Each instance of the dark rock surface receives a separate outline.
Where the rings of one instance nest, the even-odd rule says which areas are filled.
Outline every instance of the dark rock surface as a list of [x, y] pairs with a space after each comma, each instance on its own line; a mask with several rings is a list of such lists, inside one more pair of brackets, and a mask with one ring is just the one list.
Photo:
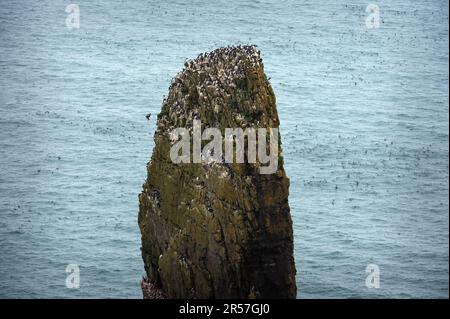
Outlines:
[[259, 174], [259, 163], [203, 163], [173, 164], [170, 158], [170, 149], [173, 144], [169, 133], [176, 127], [192, 128], [192, 119], [200, 119], [203, 127], [219, 127], [223, 133], [225, 128], [246, 127], [279, 128], [279, 122], [273, 90], [265, 75], [259, 52], [253, 45], [221, 48], [185, 63], [185, 67], [173, 80], [159, 116], [152, 157], [147, 167], [148, 176], [140, 196], [139, 224], [142, 236], [142, 253], [146, 272], [152, 287], [159, 290], [168, 298], [296, 298], [296, 290], [292, 224], [288, 202], [289, 181], [284, 172], [281, 151], [278, 155], [278, 168], [274, 174]]
[[161, 289], [156, 288], [152, 282], [147, 279], [149, 278], [143, 278], [141, 281], [141, 287], [143, 294], [144, 299], [167, 299]]

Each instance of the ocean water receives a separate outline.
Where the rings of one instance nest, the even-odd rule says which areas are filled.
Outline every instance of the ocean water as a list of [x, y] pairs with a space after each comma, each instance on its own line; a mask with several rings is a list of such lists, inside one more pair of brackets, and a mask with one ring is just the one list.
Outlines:
[[[100, 1], [72, 0], [80, 7], [80, 29], [70, 29], [65, 26], [67, 0], [4, 0], [0, 5], [0, 298], [141, 298], [139, 282], [144, 272], [140, 252], [140, 235], [137, 223], [138, 195], [146, 176], [146, 164], [151, 155], [156, 118], [172, 77], [182, 68], [185, 59], [230, 44], [257, 44], [262, 53], [266, 70], [277, 97], [286, 170], [291, 182], [289, 199], [294, 226], [298, 298], [449, 298], [449, 100], [448, 1], [377, 1], [381, 20], [379, 28], [366, 28], [367, 1], [155, 1]], [[80, 289], [67, 289], [65, 267], [72, 262], [80, 266]], [[366, 288], [367, 264], [377, 264], [380, 270], [380, 288]], [[144, 116], [150, 111], [153, 115], [149, 122]]]

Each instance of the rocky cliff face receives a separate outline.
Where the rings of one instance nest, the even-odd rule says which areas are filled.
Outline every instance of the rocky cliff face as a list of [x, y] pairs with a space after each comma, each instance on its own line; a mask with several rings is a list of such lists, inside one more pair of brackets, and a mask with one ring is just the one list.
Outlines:
[[147, 275], [151, 286], [160, 290], [159, 296], [163, 295], [168, 298], [296, 298], [296, 291], [292, 224], [288, 202], [289, 180], [285, 175], [281, 153], [277, 154], [278, 166], [274, 174], [260, 174], [260, 163], [238, 163], [212, 162], [174, 164], [169, 155], [174, 142], [170, 132], [177, 127], [192, 129], [194, 119], [201, 120], [202, 128], [211, 127], [219, 128], [224, 135], [224, 128], [249, 127], [278, 128], [279, 124], [274, 92], [264, 73], [263, 65], [259, 53], [253, 45], [221, 48], [185, 63], [185, 67], [173, 80], [158, 117], [155, 145], [151, 159], [147, 166], [148, 176], [140, 196], [139, 224], [142, 236], [142, 254]]

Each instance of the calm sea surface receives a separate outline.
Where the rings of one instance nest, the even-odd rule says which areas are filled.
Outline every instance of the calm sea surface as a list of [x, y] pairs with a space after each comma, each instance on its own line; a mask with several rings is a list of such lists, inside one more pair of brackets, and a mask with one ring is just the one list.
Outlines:
[[[138, 194], [146, 177], [146, 163], [151, 156], [156, 117], [171, 79], [182, 67], [185, 59], [230, 44], [257, 44], [262, 52], [265, 68], [277, 96], [286, 169], [291, 181], [290, 202], [294, 225], [298, 298], [449, 297], [449, 106], [448, 1], [378, 1], [381, 19], [380, 28], [368, 29], [365, 22], [367, 1], [169, 1], [165, 2], [72, 0], [80, 6], [80, 29], [68, 29], [65, 25], [67, 1], [49, 0], [16, 1], [4, 0], [0, 6], [0, 297], [33, 297], [141, 298], [139, 282], [144, 272], [140, 252], [140, 235], [137, 223]], [[65, 288], [66, 266], [70, 263], [79, 264], [81, 277], [79, 290]], [[365, 285], [367, 264], [377, 264], [380, 270], [380, 289], [368, 289]], [[150, 111], [153, 115], [148, 122], [144, 116]]]

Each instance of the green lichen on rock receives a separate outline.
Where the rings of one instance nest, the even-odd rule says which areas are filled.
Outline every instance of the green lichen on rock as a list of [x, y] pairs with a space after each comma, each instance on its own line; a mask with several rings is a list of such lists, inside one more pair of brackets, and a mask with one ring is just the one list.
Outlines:
[[170, 149], [173, 144], [169, 133], [176, 127], [192, 128], [193, 119], [200, 119], [203, 127], [219, 127], [223, 135], [225, 128], [245, 127], [260, 128], [279, 128], [279, 123], [274, 92], [265, 75], [259, 51], [252, 45], [221, 48], [186, 62], [183, 70], [173, 79], [159, 115], [152, 158], [147, 166], [148, 177], [139, 196], [139, 224], [142, 236], [142, 253], [148, 280], [168, 298], [296, 298], [296, 290], [292, 224], [288, 202], [289, 180], [285, 174], [280, 152], [277, 172], [273, 174], [259, 174], [259, 163], [195, 163], [173, 164], [170, 158]]

